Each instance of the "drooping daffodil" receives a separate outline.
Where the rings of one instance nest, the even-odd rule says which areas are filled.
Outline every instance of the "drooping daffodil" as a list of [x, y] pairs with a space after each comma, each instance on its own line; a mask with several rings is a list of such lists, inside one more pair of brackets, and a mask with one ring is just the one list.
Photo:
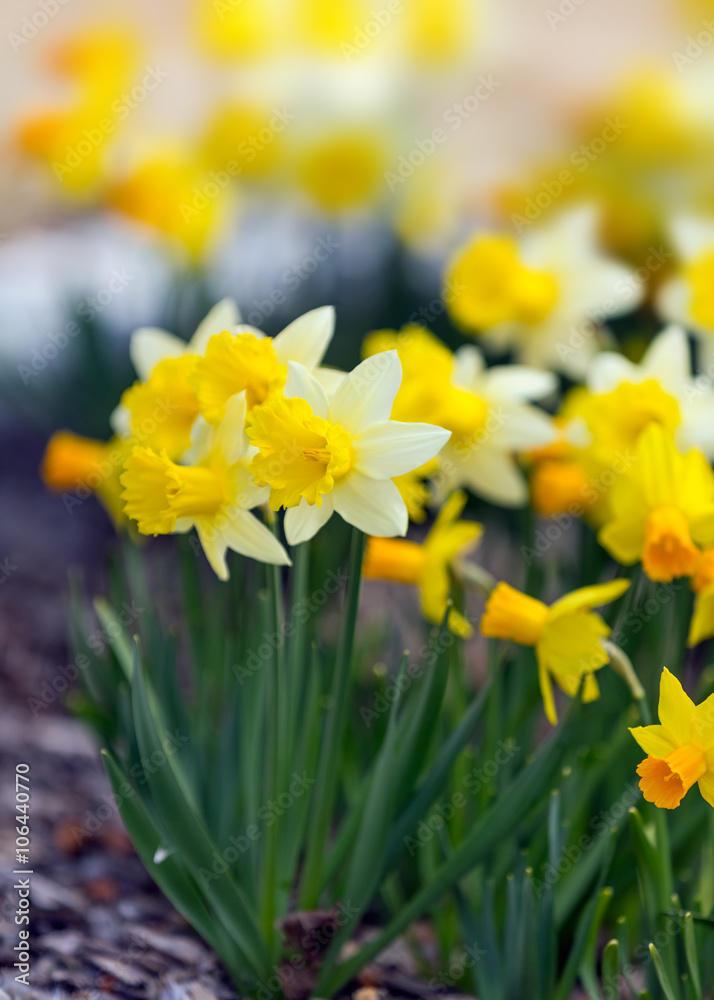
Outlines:
[[611, 659], [602, 641], [610, 634], [610, 629], [593, 608], [616, 600], [629, 588], [629, 580], [618, 579], [607, 583], [585, 587], [571, 592], [550, 606], [513, 588], [504, 582], [498, 583], [488, 599], [481, 623], [481, 631], [484, 636], [514, 641], [521, 645], [534, 647], [538, 665], [538, 676], [546, 714], [552, 724], [558, 722], [552, 686], [552, 679], [571, 697], [575, 695], [584, 676], [583, 701], [588, 702], [599, 698], [599, 687], [594, 673]]

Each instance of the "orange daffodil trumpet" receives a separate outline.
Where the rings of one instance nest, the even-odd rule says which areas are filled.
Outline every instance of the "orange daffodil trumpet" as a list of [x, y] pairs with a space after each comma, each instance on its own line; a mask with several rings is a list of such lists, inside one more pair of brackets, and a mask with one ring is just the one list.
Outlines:
[[[363, 568], [364, 578], [381, 579], [419, 587], [422, 611], [426, 620], [440, 625], [446, 611], [451, 583], [451, 573], [458, 561], [476, 546], [483, 530], [477, 522], [458, 519], [467, 501], [467, 493], [460, 491], [451, 495], [440, 511], [423, 544], [402, 539], [372, 538], [368, 540]], [[465, 637], [471, 636], [473, 630], [465, 617], [454, 609], [450, 609], [448, 619], [448, 626], [452, 632]]]
[[645, 799], [660, 808], [675, 809], [693, 784], [697, 783], [701, 794], [708, 804], [714, 806], [714, 694], [696, 707], [684, 691], [680, 682], [670, 671], [664, 668], [660, 679], [659, 724], [633, 728], [629, 731], [648, 756], [637, 767], [641, 789]]
[[346, 521], [371, 536], [405, 535], [409, 523], [406, 505], [393, 479], [421, 466], [438, 453], [450, 437], [450, 431], [428, 424], [404, 423], [390, 419], [394, 400], [401, 382], [402, 370], [396, 351], [387, 351], [365, 361], [343, 378], [331, 397], [303, 364], [288, 362], [288, 375], [282, 396], [253, 409], [247, 435], [258, 452], [249, 467], [257, 483], [270, 489], [269, 505], [274, 510], [286, 507], [285, 530], [288, 542], [292, 545], [311, 539], [335, 511]]
[[611, 659], [602, 642], [610, 633], [609, 626], [591, 609], [618, 599], [628, 588], [630, 581], [619, 579], [608, 583], [581, 588], [566, 595], [550, 606], [513, 588], [502, 582], [497, 585], [488, 599], [481, 623], [481, 633], [488, 637], [504, 639], [535, 648], [540, 686], [546, 714], [552, 724], [558, 722], [552, 686], [552, 679], [571, 697], [575, 695], [584, 676], [583, 700], [587, 702], [599, 698], [599, 689], [595, 673]]
[[248, 511], [266, 501], [267, 491], [256, 486], [247, 469], [248, 444], [245, 434], [246, 402], [242, 392], [232, 400], [220, 424], [213, 428], [203, 422], [196, 424], [190, 465], [178, 465], [165, 454], [146, 447], [135, 447], [126, 462], [121, 478], [126, 514], [137, 521], [140, 532], [153, 535], [187, 531], [195, 527], [208, 561], [220, 579], [228, 579], [225, 550], [229, 549], [266, 563], [282, 565], [291, 564], [287, 554], [272, 532]]
[[660, 425], [652, 423], [643, 431], [638, 441], [632, 466], [612, 486], [609, 501], [611, 514], [598, 536], [601, 543], [621, 564], [628, 565], [641, 561], [644, 571], [652, 580], [666, 582], [696, 573], [700, 556], [698, 546], [711, 546], [714, 542], [714, 472], [702, 453], [696, 449], [681, 455], [672, 439]]

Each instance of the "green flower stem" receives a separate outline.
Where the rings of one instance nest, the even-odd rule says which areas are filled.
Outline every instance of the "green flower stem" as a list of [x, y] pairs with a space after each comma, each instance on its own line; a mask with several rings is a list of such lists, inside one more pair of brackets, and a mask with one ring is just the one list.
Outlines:
[[351, 544], [345, 615], [334, 668], [333, 680], [314, 796], [300, 900], [302, 909], [315, 909], [318, 904], [326, 849], [331, 819], [337, 794], [339, 775], [340, 754], [347, 717], [349, 684], [365, 542], [365, 534], [353, 527]]
[[480, 591], [486, 595], [490, 594], [497, 584], [497, 578], [478, 564], [465, 560], [456, 559], [454, 560], [452, 569], [456, 580], [463, 587]]

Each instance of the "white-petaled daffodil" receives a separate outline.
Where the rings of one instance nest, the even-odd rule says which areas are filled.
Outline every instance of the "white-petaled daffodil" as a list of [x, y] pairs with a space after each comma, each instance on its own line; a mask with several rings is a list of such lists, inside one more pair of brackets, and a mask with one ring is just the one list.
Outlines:
[[293, 545], [311, 539], [335, 511], [345, 520], [369, 535], [383, 537], [406, 534], [408, 523], [407, 508], [393, 479], [423, 465], [442, 449], [451, 432], [431, 424], [405, 423], [389, 419], [403, 373], [396, 351], [388, 351], [365, 360], [344, 377], [330, 399], [319, 381], [303, 365], [290, 361], [283, 395], [253, 409], [247, 433], [258, 452], [249, 466], [259, 486], [270, 487], [270, 509], [286, 508], [285, 531], [288, 542]]
[[666, 320], [681, 324], [696, 335], [701, 348], [700, 367], [708, 372], [714, 363], [714, 218], [704, 219], [683, 216], [673, 220], [669, 230], [679, 264], [677, 272], [662, 285], [657, 300], [657, 306], [661, 314]]
[[502, 233], [480, 233], [455, 253], [446, 268], [444, 298], [453, 320], [466, 331], [480, 336], [497, 350], [512, 349], [525, 364], [560, 370], [575, 378], [582, 378], [592, 355], [601, 347], [600, 326], [609, 318], [635, 309], [641, 297], [641, 287], [627, 267], [608, 257], [597, 247], [597, 211], [588, 204], [562, 213], [551, 222], [526, 229], [518, 238]]

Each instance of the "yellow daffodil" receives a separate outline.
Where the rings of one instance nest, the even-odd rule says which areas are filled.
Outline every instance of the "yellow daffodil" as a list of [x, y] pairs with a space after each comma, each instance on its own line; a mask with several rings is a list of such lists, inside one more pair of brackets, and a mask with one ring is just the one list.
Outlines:
[[282, 139], [281, 132], [286, 124], [273, 109], [246, 102], [235, 102], [218, 108], [211, 118], [199, 143], [200, 155], [210, 170], [223, 171], [229, 175], [253, 180], [265, 177], [273, 171], [282, 156]]
[[711, 545], [714, 541], [714, 472], [701, 452], [693, 450], [684, 455], [678, 451], [672, 437], [659, 425], [653, 422], [643, 431], [638, 441], [630, 468], [615, 481], [609, 495], [610, 519], [601, 529], [598, 537], [602, 545], [624, 566], [641, 560], [643, 569], [652, 580], [668, 582], [677, 577], [693, 575], [699, 560], [697, 545]]
[[105, 507], [116, 527], [121, 527], [125, 521], [119, 476], [129, 448], [129, 442], [117, 438], [104, 442], [79, 436], [67, 431], [59, 431], [50, 438], [43, 457], [41, 475], [46, 486], [54, 492], [76, 494], [67, 498], [66, 502], [69, 510], [91, 493], [95, 493]]
[[[599, 344], [593, 317], [599, 322], [628, 311], [637, 305], [637, 288], [628, 269], [600, 254], [595, 239], [596, 214], [590, 207], [578, 208], [525, 231], [518, 238], [500, 234], [477, 234], [467, 245], [457, 251], [446, 268], [444, 298], [451, 317], [468, 332], [483, 335], [485, 343], [498, 350], [513, 348], [520, 359], [528, 364], [561, 370], [574, 377], [581, 377]], [[625, 282], [632, 293], [618, 298], [616, 291]]]
[[171, 148], [154, 153], [138, 163], [123, 176], [112, 182], [108, 190], [109, 203], [116, 210], [168, 237], [194, 261], [199, 259], [227, 221], [234, 196], [230, 186], [222, 187], [209, 176], [210, 172], [194, 152], [181, 148]]
[[[482, 526], [476, 522], [459, 519], [467, 500], [466, 492], [453, 493], [443, 506], [425, 540], [422, 544], [401, 539], [385, 538], [370, 538], [367, 544], [363, 572], [365, 578], [382, 579], [419, 587], [422, 611], [426, 620], [439, 625], [445, 615], [451, 584], [451, 570], [455, 560], [462, 558], [476, 545], [482, 533]], [[450, 609], [448, 621], [449, 630], [465, 638], [473, 633], [472, 627], [463, 615], [454, 609]]]
[[316, 140], [309, 145], [301, 156], [298, 171], [298, 178], [301, 187], [319, 207], [331, 212], [338, 212], [371, 203], [377, 199], [383, 185], [383, 175], [387, 162], [385, 143], [377, 133], [350, 131], [341, 133], [337, 132]]
[[247, 434], [258, 451], [250, 467], [258, 485], [270, 487], [270, 508], [286, 507], [285, 530], [289, 544], [296, 544], [312, 537], [336, 510], [344, 520], [370, 535], [383, 536], [405, 535], [408, 523], [407, 509], [393, 479], [423, 465], [438, 453], [449, 438], [449, 431], [427, 424], [403, 423], [389, 419], [401, 379], [401, 366], [396, 352], [387, 352], [366, 360], [344, 377], [330, 398], [315, 377], [303, 365], [290, 361], [283, 397], [254, 408]]
[[195, 527], [208, 561], [220, 579], [227, 580], [226, 550], [230, 549], [263, 562], [284, 565], [290, 562], [283, 548], [270, 530], [250, 513], [250, 509], [264, 502], [268, 492], [256, 486], [247, 470], [247, 442], [245, 436], [245, 398], [242, 393], [232, 401], [221, 423], [215, 428], [199, 423], [193, 437], [192, 465], [178, 465], [164, 452], [141, 446], [135, 447], [126, 461], [121, 478], [126, 514], [137, 522], [140, 533], [153, 535], [187, 531]]
[[266, 337], [262, 332], [251, 326], [242, 326], [215, 334], [207, 341], [203, 355], [197, 362], [190, 380], [195, 390], [201, 413], [211, 424], [221, 420], [227, 404], [235, 394], [245, 391], [248, 411], [269, 399], [281, 396], [287, 374], [287, 363], [295, 360], [311, 371], [318, 369], [334, 333], [335, 315], [333, 307], [325, 306], [313, 310], [296, 319], [274, 338]]
[[699, 555], [696, 571], [692, 578], [691, 585], [696, 595], [694, 608], [688, 636], [688, 646], [694, 646], [706, 639], [714, 636], [714, 548], [708, 548]]
[[645, 799], [660, 808], [675, 809], [694, 783], [698, 783], [702, 797], [714, 807], [714, 695], [696, 707], [684, 691], [680, 681], [665, 667], [660, 679], [659, 725], [631, 728], [630, 732], [648, 756], [637, 767], [641, 789]]
[[475, 8], [479, 5], [468, 0], [413, 0], [405, 10], [407, 42], [407, 52], [417, 61], [418, 65], [427, 64], [443, 65], [457, 58], [469, 44]]
[[146, 444], [158, 451], [164, 451], [172, 458], [177, 459], [189, 448], [191, 441], [191, 432], [199, 411], [198, 399], [189, 381], [189, 377], [196, 363], [196, 356], [186, 354], [181, 356], [166, 358], [155, 365], [147, 381], [137, 381], [123, 393], [120, 402], [120, 414], [115, 423], [122, 422], [127, 436]]
[[714, 457], [714, 390], [711, 385], [703, 386], [692, 376], [689, 346], [685, 332], [681, 327], [673, 325], [666, 328], [654, 338], [639, 364], [634, 364], [621, 354], [609, 351], [600, 353], [593, 358], [588, 369], [586, 385], [592, 395], [586, 420], [592, 437], [603, 454], [605, 462], [619, 449], [625, 449], [635, 445], [642, 430], [653, 421], [673, 435], [680, 450], [696, 446], [709, 457]]
[[591, 609], [615, 600], [628, 589], [630, 581], [619, 579], [605, 584], [590, 586], [573, 591], [549, 606], [500, 582], [489, 597], [481, 624], [481, 631], [484, 636], [515, 641], [521, 645], [535, 647], [540, 687], [547, 717], [553, 725], [557, 720], [551, 677], [571, 697], [575, 695], [584, 676], [583, 700], [587, 702], [599, 698], [599, 688], [594, 673], [608, 662], [609, 656], [602, 642], [610, 633], [609, 626]]
[[97, 29], [73, 36], [54, 46], [49, 53], [49, 69], [70, 82], [76, 92], [73, 100], [66, 108], [48, 109], [29, 115], [19, 124], [18, 139], [21, 149], [46, 162], [64, 189], [72, 195], [84, 195], [95, 190], [104, 173], [107, 150], [115, 139], [126, 116], [126, 106], [121, 104], [121, 93], [131, 84], [137, 64], [138, 46], [132, 34], [116, 29]]
[[391, 347], [398, 352], [404, 371], [403, 383], [395, 401], [393, 417], [406, 420], [427, 419], [451, 431], [451, 438], [440, 455], [438, 475], [435, 482], [435, 499], [440, 499], [461, 486], [466, 486], [478, 495], [504, 506], [519, 506], [527, 501], [527, 486], [514, 458], [516, 453], [550, 442], [555, 436], [552, 419], [542, 411], [527, 404], [528, 400], [541, 398], [554, 390], [556, 382], [552, 374], [514, 365], [486, 369], [482, 355], [473, 347], [463, 347], [454, 354], [425, 328], [413, 325], [400, 332], [380, 331], [369, 336], [363, 347], [368, 356]]
[[195, 0], [196, 35], [207, 51], [212, 55], [227, 59], [253, 60], [263, 57], [276, 48], [281, 36], [282, 12], [271, 0]]

